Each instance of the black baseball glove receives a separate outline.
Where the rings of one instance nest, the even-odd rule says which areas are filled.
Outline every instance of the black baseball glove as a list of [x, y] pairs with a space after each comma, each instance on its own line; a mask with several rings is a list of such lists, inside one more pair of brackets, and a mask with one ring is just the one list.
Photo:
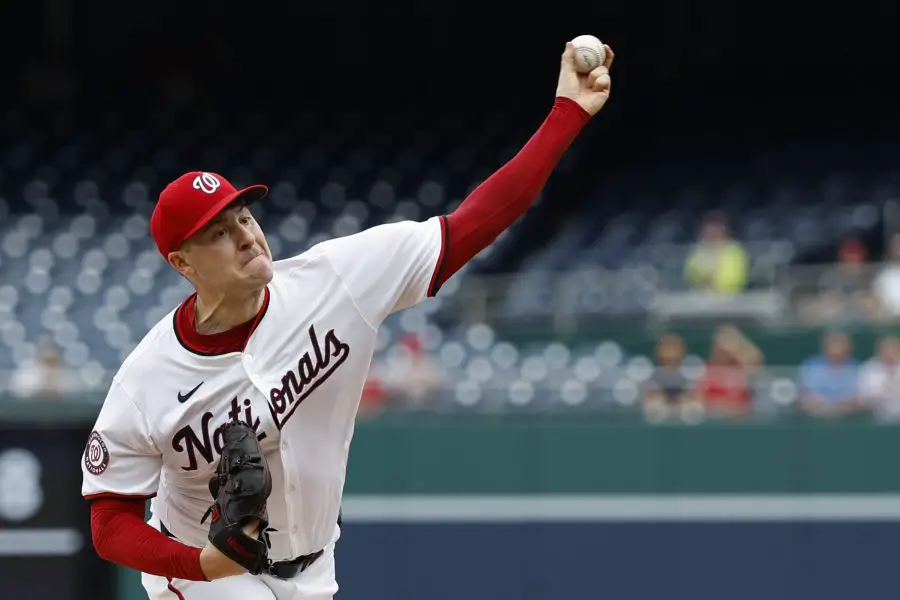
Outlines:
[[[214, 501], [201, 520], [202, 524], [211, 516], [208, 540], [222, 553], [254, 574], [265, 571], [269, 563], [268, 556], [269, 547], [267, 501], [272, 489], [271, 475], [254, 431], [244, 423], [235, 421], [228, 424], [224, 430], [224, 441], [215, 476], [210, 479], [208, 486]], [[247, 535], [243, 531], [244, 525], [258, 519], [259, 540]]]

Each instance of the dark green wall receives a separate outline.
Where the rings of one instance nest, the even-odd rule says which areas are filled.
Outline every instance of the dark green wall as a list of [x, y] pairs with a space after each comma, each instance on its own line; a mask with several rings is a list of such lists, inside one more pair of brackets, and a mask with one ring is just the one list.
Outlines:
[[826, 423], [800, 422], [761, 424], [716, 424], [657, 426], [635, 423], [609, 423], [555, 419], [516, 420], [509, 417], [492, 421], [449, 422], [438, 418], [413, 421], [380, 421], [360, 424], [352, 447], [346, 493], [399, 494], [627, 493], [634, 494], [675, 493], [871, 493], [900, 491], [900, 469], [895, 458], [900, 455], [900, 428], [862, 423]]

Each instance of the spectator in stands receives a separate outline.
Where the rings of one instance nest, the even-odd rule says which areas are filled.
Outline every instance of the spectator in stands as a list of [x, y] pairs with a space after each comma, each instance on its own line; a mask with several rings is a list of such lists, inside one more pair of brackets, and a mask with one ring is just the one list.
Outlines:
[[859, 387], [859, 365], [852, 352], [852, 344], [848, 335], [842, 332], [829, 332], [824, 335], [821, 354], [806, 359], [800, 368], [799, 379], [801, 408], [807, 414], [815, 418], [836, 419], [847, 417], [856, 413], [864, 407], [858, 397]]
[[384, 383], [375, 371], [372, 369], [365, 383], [361, 396], [359, 409], [357, 415], [359, 419], [363, 419], [377, 415], [387, 406], [387, 395]]
[[395, 350], [374, 366], [370, 374], [363, 400], [369, 413], [390, 406], [398, 406], [406, 408], [416, 408], [424, 406], [434, 394], [440, 390], [443, 384], [443, 372], [426, 352], [418, 335], [408, 334], [400, 342]]
[[740, 419], [747, 416], [751, 412], [753, 398], [752, 389], [752, 382], [763, 366], [764, 358], [761, 350], [732, 325], [724, 325], [717, 328], [714, 333], [705, 373], [696, 386], [696, 392], [709, 416]]
[[868, 249], [862, 241], [856, 238], [848, 238], [838, 248], [836, 265], [824, 271], [818, 279], [816, 295], [800, 307], [803, 318], [813, 322], [832, 322], [839, 319], [844, 321], [868, 318], [877, 312], [878, 307], [871, 290], [872, 272], [868, 257]]
[[747, 284], [749, 264], [748, 256], [740, 243], [730, 237], [725, 216], [718, 214], [711, 214], [706, 217], [702, 225], [700, 241], [688, 256], [685, 266], [685, 278], [697, 289], [723, 294], [737, 294], [743, 291]]
[[876, 355], [864, 364], [860, 369], [859, 382], [859, 394], [861, 404], [872, 411], [876, 419], [883, 421], [894, 421], [900, 418], [900, 338], [893, 336], [886, 336], [879, 340], [876, 346]]
[[37, 341], [35, 359], [22, 364], [14, 371], [10, 384], [10, 391], [19, 398], [27, 398], [54, 399], [63, 397], [79, 391], [80, 383], [75, 373], [65, 367], [62, 363], [58, 347], [50, 338], [44, 337]]
[[420, 406], [427, 402], [430, 397], [439, 390], [442, 384], [442, 375], [440, 370], [432, 359], [425, 351], [422, 341], [417, 335], [410, 334], [404, 337], [401, 346], [403, 350], [401, 362], [395, 365], [392, 393], [404, 399], [407, 406]]
[[886, 260], [884, 265], [874, 279], [872, 290], [877, 301], [882, 314], [894, 318], [900, 317], [900, 233], [891, 236], [889, 243]]
[[688, 418], [702, 411], [690, 383], [681, 370], [686, 351], [684, 341], [679, 335], [670, 333], [662, 336], [657, 343], [657, 360], [653, 374], [646, 384], [644, 392], [643, 410], [648, 420], [658, 421], [676, 417]]
[[419, 337], [413, 334], [408, 334], [402, 339], [393, 353], [373, 363], [362, 394], [359, 415], [364, 418], [375, 415], [392, 406], [408, 408], [416, 408], [425, 405], [433, 394], [439, 391], [443, 381], [441, 370], [427, 354]]

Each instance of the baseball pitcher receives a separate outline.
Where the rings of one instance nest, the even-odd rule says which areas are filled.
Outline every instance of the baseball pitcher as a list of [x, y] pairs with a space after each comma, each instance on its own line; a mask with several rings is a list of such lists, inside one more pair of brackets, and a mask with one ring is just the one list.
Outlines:
[[[546, 119], [518, 154], [475, 189], [454, 212], [422, 221], [386, 224], [317, 245], [299, 255], [276, 261], [250, 208], [268, 195], [263, 184], [237, 190], [220, 174], [198, 171], [182, 175], [162, 190], [150, 221], [150, 233], [162, 257], [191, 284], [194, 292], [150, 330], [116, 372], [81, 459], [84, 497], [91, 501], [93, 543], [100, 557], [139, 571], [150, 600], [330, 600], [337, 591], [333, 551], [340, 534], [342, 489], [356, 414], [381, 323], [391, 313], [410, 307], [437, 293], [443, 283], [508, 228], [529, 208], [567, 148], [610, 95], [613, 52], [606, 46], [606, 63], [584, 75], [574, 69], [573, 46], [568, 43], [562, 56], [555, 101]], [[151, 519], [145, 520], [145, 500], [151, 499]]]

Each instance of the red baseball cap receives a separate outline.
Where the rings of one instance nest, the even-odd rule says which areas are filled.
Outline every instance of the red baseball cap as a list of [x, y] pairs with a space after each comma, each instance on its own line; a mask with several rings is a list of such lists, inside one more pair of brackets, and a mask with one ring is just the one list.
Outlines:
[[169, 253], [178, 250], [184, 241], [201, 229], [227, 207], [239, 199], [249, 204], [261, 200], [269, 193], [266, 185], [254, 185], [238, 190], [222, 176], [212, 172], [192, 171], [182, 175], [172, 182], [161, 192], [150, 220], [151, 234], [161, 255], [167, 258]]

